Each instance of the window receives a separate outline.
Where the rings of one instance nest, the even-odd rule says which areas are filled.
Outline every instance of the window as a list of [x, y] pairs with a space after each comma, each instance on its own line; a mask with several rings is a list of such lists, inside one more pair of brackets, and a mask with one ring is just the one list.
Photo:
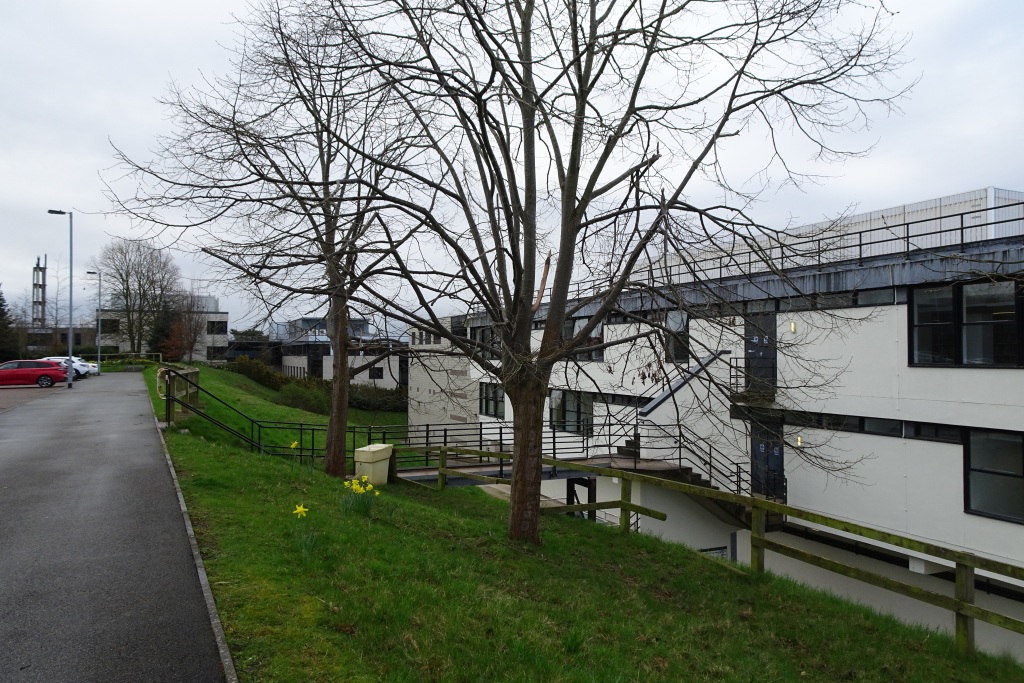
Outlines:
[[945, 287], [936, 289], [918, 289], [913, 292], [912, 314], [913, 328], [913, 363], [949, 365], [955, 363], [955, 352], [954, 345], [955, 333], [953, 311], [953, 287]]
[[207, 322], [207, 335], [224, 335], [228, 334], [228, 326], [227, 321], [214, 321], [212, 320]]
[[1024, 363], [1019, 342], [1021, 294], [1015, 282], [1006, 281], [958, 284], [939, 288], [920, 288], [912, 290], [911, 313], [912, 340], [911, 363], [927, 365], [996, 366], [1020, 366]]
[[100, 319], [100, 330], [102, 334], [108, 334], [119, 333], [119, 319]]
[[554, 431], [563, 431], [591, 436], [593, 432], [593, 396], [588, 393], [556, 389], [550, 391], [550, 412], [549, 416], [550, 428]]
[[206, 354], [207, 360], [223, 360], [229, 348], [225, 346], [208, 346]]
[[966, 468], [965, 504], [967, 511], [1024, 523], [1024, 435], [1018, 433], [971, 429], [965, 449]]
[[479, 414], [504, 420], [505, 414], [504, 406], [505, 398], [501, 385], [496, 383], [479, 382]]
[[962, 289], [962, 333], [963, 363], [967, 365], [1014, 365], [1017, 360], [1017, 331], [1015, 311], [1015, 284], [1010, 282], [986, 283], [964, 285]]
[[[578, 361], [604, 361], [604, 349], [588, 349], [587, 347], [604, 344], [603, 333], [603, 323], [597, 325], [591, 331], [589, 337], [583, 340], [581, 347], [573, 356]], [[589, 318], [574, 318], [564, 321], [562, 331], [562, 340], [569, 340], [580, 334], [589, 321]]]
[[494, 359], [498, 358], [498, 354], [491, 349], [498, 344], [500, 340], [496, 336], [493, 329], [489, 326], [482, 326], [480, 327], [474, 327], [470, 328], [470, 339], [477, 342], [485, 348], [477, 350], [482, 359]]
[[666, 342], [667, 348], [666, 361], [685, 365], [689, 359], [688, 346], [688, 316], [686, 312], [677, 310], [671, 310], [666, 312]]
[[904, 422], [905, 428], [905, 438], [911, 438], [942, 441], [953, 443], [961, 443], [962, 439], [961, 428], [957, 426], [929, 423], [911, 422]]
[[369, 375], [369, 379], [376, 380], [382, 380], [384, 377], [384, 368], [381, 366], [373, 366], [375, 367], [370, 367], [368, 371]]

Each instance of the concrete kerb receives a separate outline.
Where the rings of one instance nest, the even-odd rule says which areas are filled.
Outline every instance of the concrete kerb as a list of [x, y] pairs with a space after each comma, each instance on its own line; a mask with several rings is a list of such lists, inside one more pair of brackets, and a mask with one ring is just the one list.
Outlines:
[[184, 522], [198, 576], [218, 650], [225, 679], [227, 683], [238, 683], [238, 678], [230, 651], [227, 645], [223, 629], [205, 570], [190, 518], [164, 437], [162, 429], [154, 413], [154, 420], [167, 465], [172, 479]]

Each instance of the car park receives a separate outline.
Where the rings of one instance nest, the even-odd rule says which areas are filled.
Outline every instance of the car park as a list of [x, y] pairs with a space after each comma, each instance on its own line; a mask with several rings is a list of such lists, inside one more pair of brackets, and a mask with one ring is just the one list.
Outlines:
[[0, 385], [29, 385], [33, 384], [43, 387], [50, 387], [67, 379], [67, 370], [59, 362], [44, 360], [13, 360], [0, 364]]
[[[96, 374], [96, 366], [79, 357], [71, 356], [74, 372], [75, 379], [88, 376], [91, 374]], [[52, 356], [39, 359], [39, 360], [52, 361], [62, 364], [66, 364], [68, 356]]]

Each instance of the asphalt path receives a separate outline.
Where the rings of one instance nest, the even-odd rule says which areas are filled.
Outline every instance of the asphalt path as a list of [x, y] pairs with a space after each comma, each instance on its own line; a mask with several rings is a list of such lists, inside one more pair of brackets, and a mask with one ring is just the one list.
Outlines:
[[[55, 395], [60, 392], [58, 388], [41, 388], [35, 385], [29, 386], [6, 386], [0, 387], [0, 413], [27, 402]], [[65, 382], [56, 386], [62, 388], [67, 387]], [[79, 380], [80, 383], [87, 380]]]
[[112, 373], [74, 383], [74, 388], [47, 389], [47, 399], [29, 401], [0, 413], [0, 681], [204, 682], [225, 680], [174, 484], [165, 459], [141, 374]]

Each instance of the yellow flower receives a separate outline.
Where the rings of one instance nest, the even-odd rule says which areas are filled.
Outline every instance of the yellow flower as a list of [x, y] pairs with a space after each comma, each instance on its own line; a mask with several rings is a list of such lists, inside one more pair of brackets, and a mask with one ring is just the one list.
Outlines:
[[291, 449], [294, 449], [298, 447], [299, 446], [299, 442], [298, 441], [294, 441], [290, 446]]
[[371, 484], [367, 484], [367, 486], [365, 487], [367, 491], [372, 491], [373, 489], [373, 485]]
[[347, 488], [351, 488], [352, 484], [352, 482], [348, 480], [347, 479], [344, 483], [344, 487]]
[[363, 482], [367, 482], [368, 481], [368, 477], [367, 475], [363, 475], [361, 478], [362, 483]]
[[304, 517], [308, 511], [302, 504], [298, 504], [293, 512], [298, 518]]
[[374, 495], [376, 496], [378, 496], [380, 495], [380, 491], [378, 490], [379, 491], [374, 491]]
[[356, 483], [353, 483], [352, 489], [355, 493], [359, 494], [363, 493], [364, 489], [358, 482], [354, 482]]

